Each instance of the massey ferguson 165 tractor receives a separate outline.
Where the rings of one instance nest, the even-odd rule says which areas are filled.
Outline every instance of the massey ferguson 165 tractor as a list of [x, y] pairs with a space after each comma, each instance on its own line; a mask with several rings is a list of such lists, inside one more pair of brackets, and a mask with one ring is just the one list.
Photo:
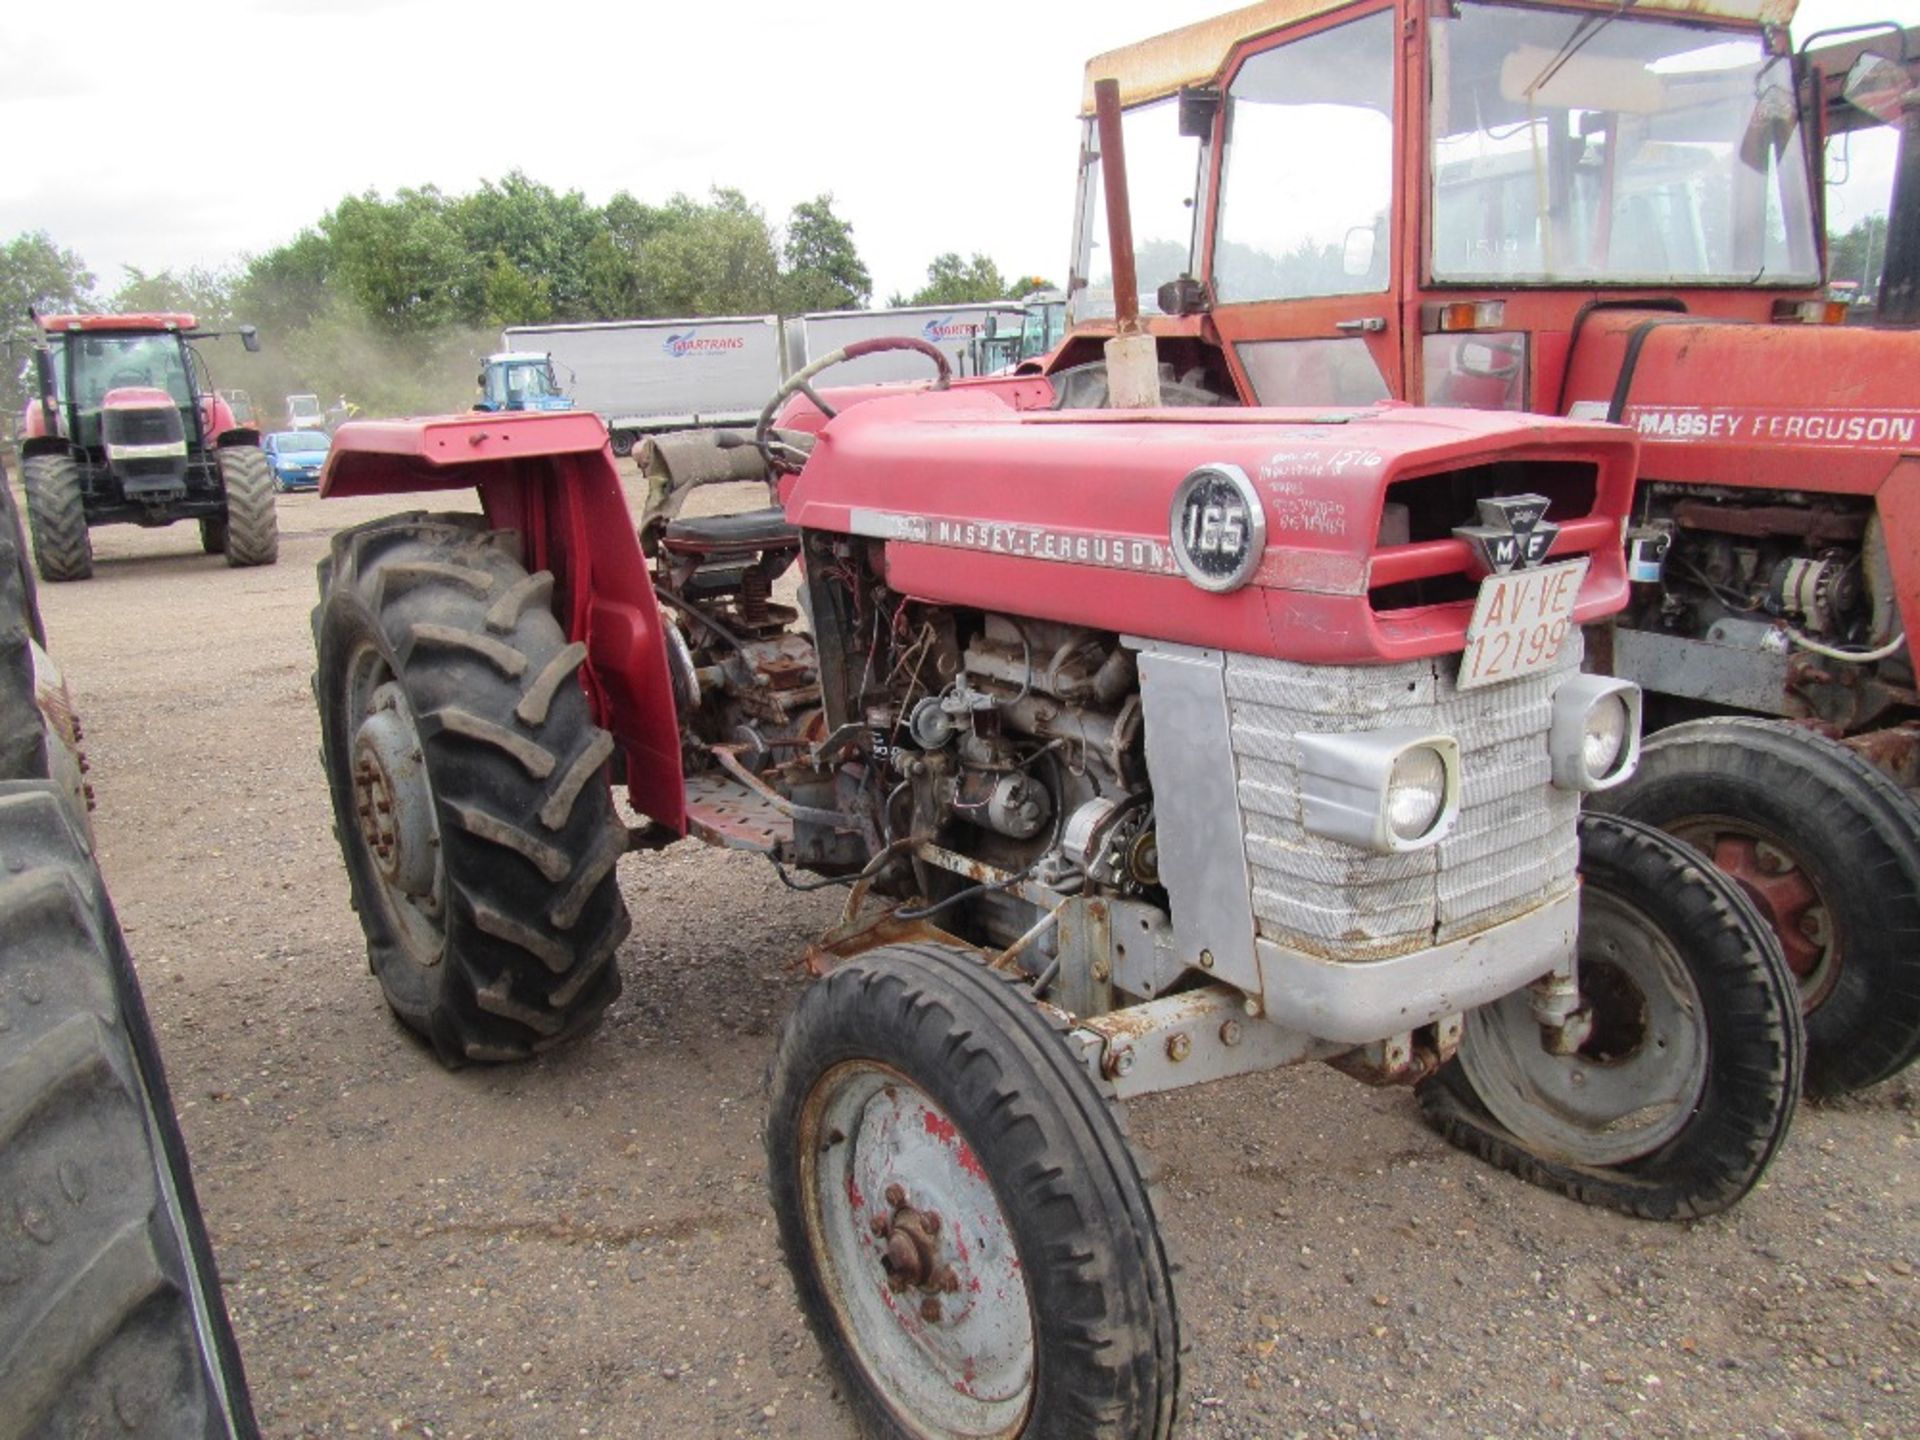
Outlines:
[[[194, 342], [222, 333], [197, 329], [192, 314], [36, 315], [35, 394], [25, 411], [20, 448], [35, 564], [43, 580], [85, 580], [93, 574], [89, 527], [114, 523], [163, 526], [182, 519], [198, 519], [203, 548], [208, 554], [224, 553], [230, 566], [271, 565], [277, 558], [278, 540], [272, 477], [255, 428], [237, 423], [228, 401], [216, 391]], [[248, 351], [259, 347], [253, 326], [237, 331]]]
[[[1445, 1136], [1492, 1162], [1579, 1199], [1658, 1219], [1714, 1213], [1750, 1189], [1783, 1139], [1800, 1087], [1803, 1042], [1794, 982], [1762, 920], [1734, 884], [1659, 830], [1580, 807], [1630, 774], [1638, 752], [1638, 688], [1581, 670], [1584, 630], [1621, 606], [1636, 445], [1628, 431], [1585, 422], [1384, 405], [1298, 409], [1186, 407], [1131, 331], [1078, 374], [951, 381], [944, 356], [920, 339], [864, 340], [801, 370], [770, 399], [755, 436], [656, 441], [648, 462], [657, 499], [635, 530], [601, 423], [590, 414], [485, 414], [343, 427], [322, 480], [328, 496], [475, 489], [484, 515], [404, 515], [340, 532], [321, 568], [315, 688], [337, 830], [373, 968], [394, 1011], [449, 1064], [524, 1059], [589, 1029], [619, 989], [614, 955], [631, 926], [614, 871], [622, 854], [688, 837], [766, 856], [795, 889], [848, 888], [843, 918], [805, 957], [818, 979], [790, 1015], [772, 1064], [766, 1137], [772, 1200], [799, 1297], [862, 1425], [876, 1436], [1166, 1436], [1176, 1415], [1180, 1338], [1170, 1270], [1118, 1101], [1318, 1058], [1369, 1084], [1411, 1084]], [[938, 368], [926, 385], [817, 390], [814, 377], [840, 360], [905, 347]], [[677, 513], [692, 484], [758, 474], [776, 488], [777, 507], [709, 519]], [[1145, 400], [1135, 408], [1072, 408], [1091, 395]], [[646, 823], [619, 819], [613, 782]], [[797, 573], [803, 607], [775, 598]]]
[[[1074, 375], [1114, 329], [1092, 82], [1118, 80], [1141, 289], [1161, 303], [1148, 328], [1182, 389], [1227, 404], [1357, 406], [1388, 398], [1626, 422], [1640, 432], [1640, 471], [1627, 535], [1629, 598], [1616, 624], [1589, 632], [1586, 667], [1637, 681], [1648, 694], [1650, 738], [1637, 777], [1600, 803], [1690, 839], [1732, 876], [1776, 928], [1808, 1009], [1810, 1089], [1839, 1092], [1887, 1077], [1920, 1053], [1920, 812], [1902, 790], [1920, 771], [1920, 708], [1906, 636], [1920, 616], [1920, 332], [1835, 325], [1847, 307], [1823, 303], [1821, 128], [1847, 77], [1898, 110], [1903, 36], [1879, 26], [1821, 69], [1788, 49], [1792, 0], [1646, 0], [1636, 5], [1435, 0], [1273, 0], [1098, 58], [1087, 67], [1086, 138], [1072, 293], [1076, 329], [1042, 369]], [[1920, 144], [1911, 135], [1882, 316], [1904, 295], [1908, 324], [1920, 319]]]

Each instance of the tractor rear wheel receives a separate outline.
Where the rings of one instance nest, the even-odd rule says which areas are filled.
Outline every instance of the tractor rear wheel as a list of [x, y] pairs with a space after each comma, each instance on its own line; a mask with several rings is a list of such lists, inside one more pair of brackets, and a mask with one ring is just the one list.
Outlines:
[[548, 607], [553, 577], [527, 573], [496, 536], [462, 518], [412, 515], [341, 532], [321, 568], [321, 602], [314, 614], [322, 747], [339, 839], [373, 969], [396, 1016], [430, 1040], [444, 1064], [523, 1059], [591, 1028], [620, 989], [613, 957], [630, 926], [614, 872], [627, 837], [614, 815], [605, 772], [614, 742], [593, 724], [576, 674], [586, 648], [568, 641]]
[[[224, 551], [229, 567], [247, 567], [274, 564], [278, 557], [277, 517], [271, 471], [263, 450], [253, 446], [234, 446], [217, 452], [228, 512], [224, 523]], [[203, 547], [209, 542], [206, 528], [202, 528]]]
[[92, 555], [79, 468], [68, 455], [43, 455], [26, 458], [23, 468], [35, 564], [41, 578], [50, 583], [83, 580], [92, 577]]
[[1696, 847], [1739, 884], [1774, 929], [1800, 988], [1807, 1035], [1807, 1090], [1816, 1097], [1841, 1094], [1885, 1080], [1920, 1056], [1920, 809], [1896, 783], [1849, 749], [1794, 724], [1743, 718], [1716, 718], [1679, 724], [1648, 739], [1632, 781], [1595, 799], [1612, 811], [1664, 829]]
[[1179, 1332], [1170, 1271], [1149, 1198], [1113, 1099], [1074, 1056], [1024, 988], [962, 949], [925, 943], [882, 947], [847, 962], [806, 992], [787, 1023], [772, 1065], [766, 1140], [770, 1187], [784, 1252], [803, 1308], [866, 1434], [926, 1440], [971, 1436], [1094, 1436], [1154, 1440], [1169, 1434], [1177, 1409]]
[[1610, 815], [1587, 815], [1581, 818], [1581, 907], [1577, 981], [1591, 1030], [1571, 1055], [1549, 1051], [1525, 989], [1469, 1012], [1458, 1055], [1418, 1089], [1425, 1115], [1448, 1140], [1531, 1182], [1651, 1220], [1696, 1218], [1730, 1208], [1758, 1182], [1787, 1133], [1801, 1088], [1804, 1042], [1794, 984], [1770, 932], [1736, 886], [1687, 847], [1651, 827]]

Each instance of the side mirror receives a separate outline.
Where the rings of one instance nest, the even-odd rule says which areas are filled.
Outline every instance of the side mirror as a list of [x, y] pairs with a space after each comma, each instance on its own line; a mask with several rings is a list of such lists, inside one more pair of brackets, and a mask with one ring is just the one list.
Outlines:
[[1157, 306], [1164, 315], [1181, 316], [1203, 313], [1210, 307], [1205, 285], [1191, 276], [1184, 275], [1161, 284], [1156, 293]]
[[1342, 266], [1345, 276], [1352, 278], [1365, 277], [1373, 271], [1377, 242], [1374, 226], [1354, 226], [1347, 231], [1343, 248]]
[[1188, 87], [1181, 90], [1178, 96], [1178, 132], [1181, 137], [1208, 140], [1211, 136], [1213, 125], [1221, 103], [1221, 93], [1216, 90]]
[[1904, 66], [1875, 52], [1866, 52], [1859, 56], [1849, 71], [1842, 93], [1847, 102], [1883, 123], [1894, 124], [1900, 122], [1902, 97], [1913, 85]]
[[257, 329], [254, 325], [243, 325], [239, 327], [239, 332], [244, 349], [250, 353], [259, 353], [260, 345]]

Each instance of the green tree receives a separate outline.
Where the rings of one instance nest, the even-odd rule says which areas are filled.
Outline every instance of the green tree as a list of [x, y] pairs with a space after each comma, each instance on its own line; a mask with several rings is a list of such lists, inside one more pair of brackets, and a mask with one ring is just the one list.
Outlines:
[[521, 270], [502, 251], [495, 251], [492, 265], [486, 277], [484, 295], [486, 318], [491, 323], [503, 326], [546, 322], [554, 317], [551, 280], [545, 275], [531, 276]]
[[936, 305], [974, 303], [1009, 298], [1009, 286], [991, 258], [976, 252], [964, 262], [957, 252], [946, 252], [935, 257], [928, 267], [928, 283], [903, 302], [897, 295], [889, 304]]
[[395, 333], [422, 333], [482, 314], [485, 291], [483, 264], [469, 248], [444, 196], [430, 185], [420, 189], [402, 189], [391, 202], [372, 192], [343, 200], [319, 225], [334, 250], [334, 273], [347, 294], [375, 323]]
[[866, 307], [872, 292], [871, 275], [860, 257], [852, 235], [852, 225], [832, 212], [832, 194], [826, 193], [795, 205], [790, 213], [784, 244], [784, 268], [781, 279], [781, 308], [789, 313]]
[[188, 312], [203, 327], [219, 327], [233, 318], [233, 297], [236, 279], [232, 273], [194, 266], [179, 274], [165, 269], [151, 274], [131, 265], [125, 267], [127, 278], [110, 302], [111, 310], [126, 312]]
[[331, 304], [335, 264], [333, 243], [316, 229], [304, 229], [295, 239], [260, 256], [251, 257], [234, 287], [232, 305], [236, 318], [258, 325], [264, 337], [285, 334], [310, 322]]
[[1888, 218], [1883, 214], [1867, 216], [1843, 234], [1829, 236], [1828, 281], [1854, 281], [1859, 283], [1863, 294], [1870, 295], [1876, 293], [1886, 250]]
[[698, 316], [757, 313], [773, 310], [778, 303], [779, 269], [773, 237], [763, 213], [736, 190], [715, 188], [706, 204], [678, 194], [668, 205], [665, 226], [644, 244], [637, 259], [636, 274], [644, 300], [644, 314], [659, 317]]
[[0, 414], [8, 425], [17, 422], [26, 405], [26, 390], [19, 379], [35, 330], [27, 314], [30, 307], [43, 314], [89, 309], [95, 277], [77, 254], [57, 245], [45, 231], [23, 232], [0, 247]]
[[504, 297], [523, 307], [536, 291], [544, 296], [545, 313], [530, 318], [573, 320], [590, 317], [586, 262], [590, 244], [606, 224], [603, 213], [590, 206], [578, 190], [562, 194], [514, 169], [497, 184], [484, 181], [478, 191], [450, 203], [448, 215], [472, 255], [493, 257], [477, 310], [471, 306], [465, 318], [474, 321], [512, 321], [494, 303], [502, 260], [523, 278], [525, 290], [509, 289]]

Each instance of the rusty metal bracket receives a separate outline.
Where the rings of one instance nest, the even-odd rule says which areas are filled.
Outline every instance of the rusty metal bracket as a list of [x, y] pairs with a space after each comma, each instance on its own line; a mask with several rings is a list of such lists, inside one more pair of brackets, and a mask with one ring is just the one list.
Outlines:
[[1246, 995], [1230, 986], [1215, 985], [1140, 1004], [1081, 1021], [1069, 1036], [1082, 1062], [1121, 1098], [1176, 1089], [1234, 1075], [1254, 1073], [1330, 1056], [1344, 1048], [1248, 1013]]

